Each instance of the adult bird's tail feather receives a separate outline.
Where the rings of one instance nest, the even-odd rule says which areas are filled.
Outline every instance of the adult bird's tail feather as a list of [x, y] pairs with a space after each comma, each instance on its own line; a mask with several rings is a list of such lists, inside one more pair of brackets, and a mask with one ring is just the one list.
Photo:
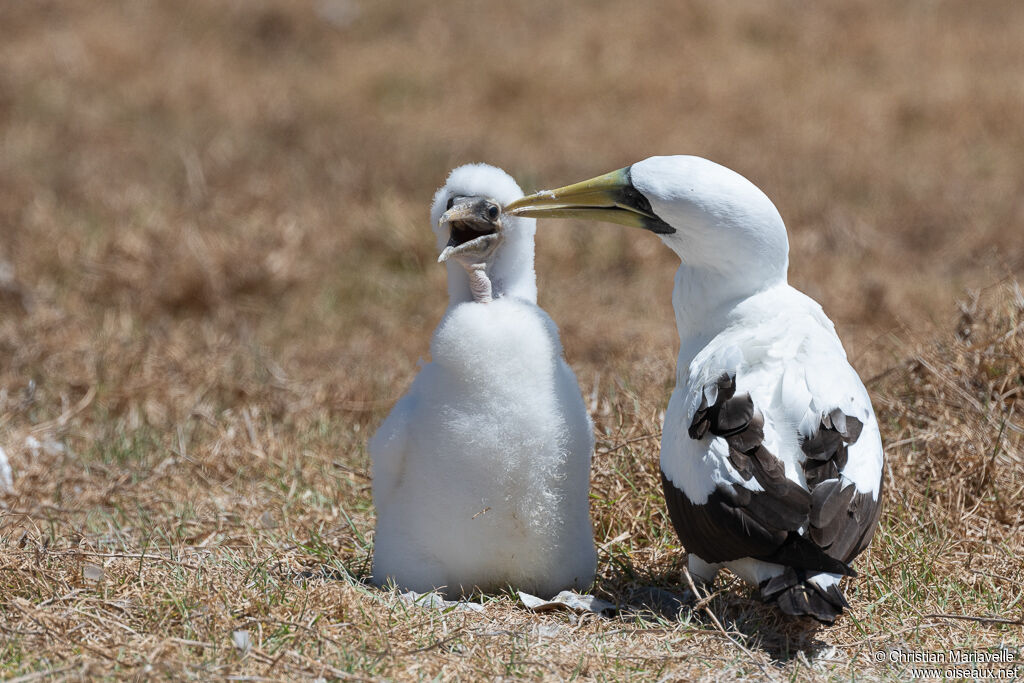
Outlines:
[[811, 581], [806, 571], [787, 567], [783, 573], [762, 583], [760, 587], [762, 598], [767, 602], [775, 602], [783, 613], [792, 616], [809, 616], [824, 624], [831, 625], [842, 612], [849, 606], [837, 584], [833, 583], [826, 588], [820, 587], [817, 582]]

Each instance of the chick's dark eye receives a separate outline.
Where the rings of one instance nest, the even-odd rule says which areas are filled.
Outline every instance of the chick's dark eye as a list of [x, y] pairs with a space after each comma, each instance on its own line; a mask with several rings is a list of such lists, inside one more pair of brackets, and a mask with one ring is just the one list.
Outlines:
[[488, 207], [487, 212], [488, 217], [493, 220], [497, 218], [499, 214], [499, 210], [497, 206], [492, 205]]
[[446, 206], [446, 210], [450, 210], [452, 207], [454, 203], [454, 197], [450, 197], [448, 198]]

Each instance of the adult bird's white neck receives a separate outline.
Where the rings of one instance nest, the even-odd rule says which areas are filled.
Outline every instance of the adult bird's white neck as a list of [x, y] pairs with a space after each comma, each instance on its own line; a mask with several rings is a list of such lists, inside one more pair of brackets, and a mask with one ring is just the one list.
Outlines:
[[675, 233], [658, 235], [681, 259], [673, 293], [673, 303], [680, 339], [680, 366], [684, 367], [704, 345], [727, 325], [732, 310], [751, 296], [787, 282], [788, 242], [785, 225], [776, 207], [760, 189], [738, 173], [702, 158], [689, 156], [651, 157], [632, 166], [631, 175], [633, 186], [646, 197], [655, 215], [675, 229]]
[[735, 286], [735, 282], [711, 270], [682, 263], [676, 271], [672, 299], [674, 312], [680, 344], [677, 366], [684, 373], [692, 360], [709, 342], [731, 324], [743, 304], [760, 293], [786, 284], [785, 277], [756, 289]]

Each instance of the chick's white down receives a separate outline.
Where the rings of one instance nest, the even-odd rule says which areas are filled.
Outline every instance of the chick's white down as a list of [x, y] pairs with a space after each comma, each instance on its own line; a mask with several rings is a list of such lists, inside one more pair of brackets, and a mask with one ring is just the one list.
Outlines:
[[[431, 357], [369, 443], [373, 472], [373, 495], [377, 511], [373, 579], [379, 586], [393, 581], [402, 590], [440, 589], [449, 596], [498, 591], [509, 586], [546, 597], [565, 589], [586, 587], [594, 578], [596, 558], [588, 507], [589, 467], [594, 440], [591, 424], [574, 374], [564, 360], [556, 324], [537, 306], [533, 256], [534, 219], [502, 217], [503, 239], [486, 264], [494, 301], [475, 303], [463, 265], [448, 260], [449, 306], [430, 344]], [[523, 195], [515, 181], [499, 169], [482, 164], [456, 168], [435, 196], [431, 216], [440, 252], [448, 240], [448, 232], [437, 227], [451, 197], [486, 197], [503, 204]]]

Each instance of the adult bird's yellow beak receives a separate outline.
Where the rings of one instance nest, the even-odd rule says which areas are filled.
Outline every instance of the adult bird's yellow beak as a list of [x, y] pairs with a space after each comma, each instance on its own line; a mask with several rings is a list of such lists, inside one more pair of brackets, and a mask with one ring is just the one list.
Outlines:
[[516, 216], [543, 218], [582, 218], [616, 223], [646, 229], [659, 234], [670, 234], [676, 231], [654, 213], [647, 198], [632, 185], [629, 166], [582, 182], [551, 190], [543, 190], [514, 201], [504, 207], [504, 213]]

